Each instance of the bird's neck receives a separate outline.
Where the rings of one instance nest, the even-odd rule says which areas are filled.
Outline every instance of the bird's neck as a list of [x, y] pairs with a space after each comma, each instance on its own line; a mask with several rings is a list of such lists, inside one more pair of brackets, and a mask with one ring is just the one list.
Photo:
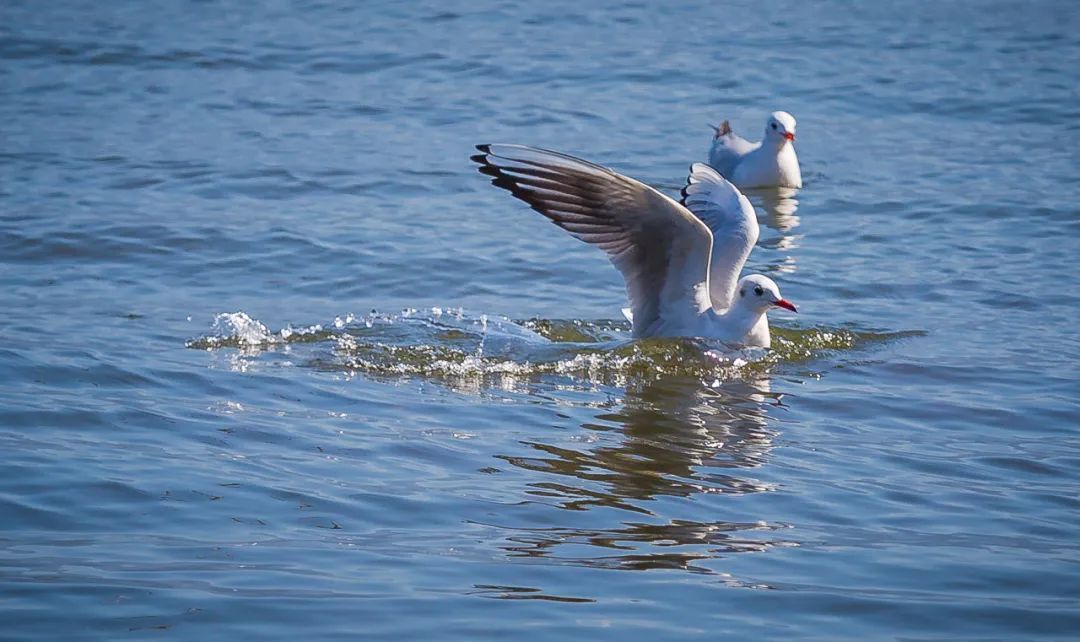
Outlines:
[[737, 301], [731, 308], [718, 316], [721, 322], [729, 332], [731, 340], [740, 341], [755, 328], [759, 322], [767, 323], [767, 314], [747, 306], [739, 305]]
[[777, 136], [773, 137], [770, 136], [765, 139], [764, 145], [772, 149], [778, 153], [780, 153], [784, 148], [789, 146], [789, 141], [785, 138]]

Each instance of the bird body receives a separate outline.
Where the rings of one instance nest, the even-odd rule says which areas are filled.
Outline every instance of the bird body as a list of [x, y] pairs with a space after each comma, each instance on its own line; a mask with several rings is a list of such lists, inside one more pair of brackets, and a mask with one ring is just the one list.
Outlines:
[[744, 345], [768, 347], [770, 343], [766, 312], [774, 306], [795, 310], [794, 306], [781, 297], [777, 285], [765, 276], [755, 275], [737, 278], [758, 236], [757, 220], [750, 202], [729, 182], [704, 163], [693, 164], [681, 203], [642, 183], [601, 166], [565, 154], [527, 146], [494, 144], [477, 146], [481, 153], [471, 158], [480, 165], [479, 171], [492, 177], [492, 184], [507, 190], [572, 235], [605, 251], [624, 279], [630, 306], [634, 338], [688, 336], [711, 338]]

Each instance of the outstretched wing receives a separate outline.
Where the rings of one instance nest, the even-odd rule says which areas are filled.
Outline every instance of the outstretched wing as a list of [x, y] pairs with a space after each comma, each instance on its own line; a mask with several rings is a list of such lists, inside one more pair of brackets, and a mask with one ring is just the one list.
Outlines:
[[709, 308], [708, 278], [712, 236], [707, 226], [679, 203], [647, 185], [595, 164], [556, 152], [519, 145], [490, 144], [476, 146], [482, 153], [471, 158], [480, 165], [479, 172], [493, 177], [492, 184], [507, 190], [577, 238], [603, 249], [624, 278], [632, 312], [634, 337], [662, 335], [666, 327], [677, 327]]
[[730, 307], [741, 271], [759, 235], [759, 228], [754, 208], [746, 197], [732, 184], [711, 167], [702, 163], [695, 163], [691, 167], [686, 186], [682, 190], [682, 203], [711, 230], [713, 238], [710, 266], [709, 288], [712, 307], [719, 312]]
[[761, 143], [753, 143], [734, 133], [731, 128], [729, 122], [725, 120], [719, 127], [714, 127], [715, 135], [709, 151], [709, 164], [722, 175], [728, 177], [732, 176], [736, 165], [743, 156], [759, 147]]

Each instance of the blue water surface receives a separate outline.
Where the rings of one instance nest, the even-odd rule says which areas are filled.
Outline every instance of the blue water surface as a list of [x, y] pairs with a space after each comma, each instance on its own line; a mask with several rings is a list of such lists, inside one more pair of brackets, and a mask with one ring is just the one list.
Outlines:
[[[0, 7], [0, 639], [22, 640], [690, 640], [741, 639], [1064, 640], [1080, 632], [1080, 347], [1075, 318], [1078, 307], [1080, 12], [1072, 2], [542, 2], [7, 2]], [[628, 342], [621, 279], [605, 258], [488, 184], [467, 159], [478, 142], [530, 143], [584, 156], [674, 193], [709, 147], [709, 124], [725, 119], [752, 140], [776, 108], [796, 115], [805, 187], [791, 200], [755, 192], [763, 232], [747, 268], [773, 276], [801, 314], [774, 314], [775, 351], [716, 358], [694, 342]]]

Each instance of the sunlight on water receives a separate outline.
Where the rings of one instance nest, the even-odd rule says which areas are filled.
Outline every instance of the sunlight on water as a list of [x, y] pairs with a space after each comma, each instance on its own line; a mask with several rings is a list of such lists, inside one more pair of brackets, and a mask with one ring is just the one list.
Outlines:
[[[1080, 489], [1076, 241], [1080, 170], [1073, 144], [1080, 10], [1063, 0], [972, 2], [457, 2], [13, 2], [0, 4], [0, 212], [0, 305], [5, 312], [0, 362], [0, 531], [0, 638], [15, 640], [480, 640], [1068, 640], [1080, 629], [1077, 523]], [[725, 120], [750, 141], [761, 140], [768, 112], [782, 108], [798, 118], [803, 189], [747, 189], [761, 232], [744, 271], [772, 277], [801, 313], [773, 315], [773, 349], [742, 351], [692, 339], [634, 341], [620, 315], [624, 286], [608, 260], [492, 185], [468, 158], [478, 142], [533, 144], [592, 160], [677, 197], [692, 163], [707, 159], [712, 124]]]
[[[761, 376], [784, 364], [806, 363], [830, 353], [845, 353], [876, 342], [901, 338], [919, 333], [878, 333], [841, 328], [774, 329], [773, 349], [735, 349], [718, 342], [691, 338], [631, 340], [626, 322], [540, 319], [518, 320], [469, 315], [460, 310], [431, 309], [424, 312], [409, 308], [400, 313], [337, 317], [332, 323], [297, 327], [291, 325], [275, 331], [243, 312], [218, 314], [211, 334], [188, 341], [188, 348], [209, 350], [235, 349], [232, 367], [246, 371], [261, 355], [287, 352], [294, 363], [323, 370], [380, 377], [418, 377], [467, 381], [499, 387], [540, 376], [561, 376], [588, 382], [619, 385], [673, 375], [690, 376], [709, 382]], [[311, 343], [309, 352], [297, 353], [296, 348]]]

